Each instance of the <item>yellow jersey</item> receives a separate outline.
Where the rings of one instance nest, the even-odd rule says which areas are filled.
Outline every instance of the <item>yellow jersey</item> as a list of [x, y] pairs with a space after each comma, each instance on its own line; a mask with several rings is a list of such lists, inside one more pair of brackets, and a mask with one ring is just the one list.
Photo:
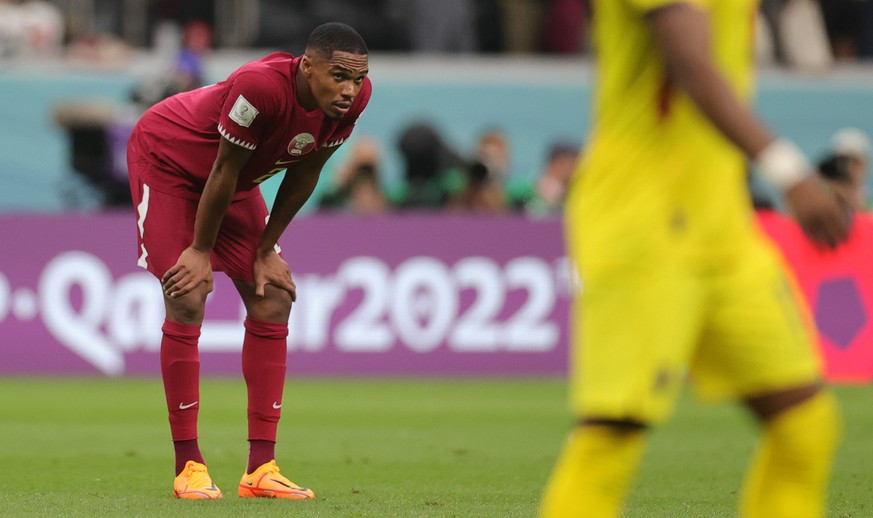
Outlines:
[[[662, 54], [656, 46], [644, 16], [651, 10], [678, 2], [674, 0], [593, 0], [593, 39], [597, 61], [593, 124], [584, 159], [580, 162], [567, 203], [568, 244], [583, 273], [616, 267], [639, 266], [662, 260], [684, 260], [702, 266], [742, 252], [758, 235], [747, 188], [745, 159], [740, 151], [718, 132], [683, 91], [671, 84]], [[753, 89], [755, 0], [685, 0], [708, 14], [711, 34], [711, 58], [739, 98], [748, 100]]]

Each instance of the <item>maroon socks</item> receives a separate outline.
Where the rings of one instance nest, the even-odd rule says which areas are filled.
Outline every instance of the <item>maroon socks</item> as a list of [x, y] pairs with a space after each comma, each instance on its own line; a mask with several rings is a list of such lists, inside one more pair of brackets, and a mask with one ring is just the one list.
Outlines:
[[261, 465], [275, 458], [275, 446], [277, 427], [281, 413], [282, 399], [286, 370], [288, 323], [278, 323], [266, 322], [247, 317], [245, 321], [245, 333], [242, 356], [242, 368], [248, 391], [248, 423], [250, 451], [247, 473], [251, 473]]
[[170, 428], [176, 454], [176, 473], [180, 473], [188, 459], [203, 463], [197, 443], [197, 423], [199, 407], [199, 362], [198, 341], [200, 333], [200, 326], [187, 325], [165, 320], [162, 330], [163, 334], [160, 353], [161, 370], [169, 416]]
[[[242, 369], [248, 392], [248, 432], [250, 448], [247, 472], [251, 473], [261, 465], [274, 459], [277, 427], [280, 418], [286, 370], [288, 324], [266, 322], [247, 317], [245, 321], [245, 334], [242, 351]], [[180, 473], [188, 460], [204, 463], [203, 458], [197, 443], [197, 420], [200, 401], [199, 386], [199, 361], [198, 342], [201, 326], [186, 325], [165, 320], [160, 355], [161, 368], [176, 459], [176, 474]]]

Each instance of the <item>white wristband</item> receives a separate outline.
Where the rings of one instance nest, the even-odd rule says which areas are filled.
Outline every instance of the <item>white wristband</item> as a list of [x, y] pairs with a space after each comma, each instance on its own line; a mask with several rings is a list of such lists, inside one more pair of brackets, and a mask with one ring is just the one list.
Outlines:
[[802, 152], [789, 140], [781, 138], [773, 141], [755, 157], [754, 163], [757, 169], [768, 182], [783, 192], [788, 190], [813, 173], [813, 169]]

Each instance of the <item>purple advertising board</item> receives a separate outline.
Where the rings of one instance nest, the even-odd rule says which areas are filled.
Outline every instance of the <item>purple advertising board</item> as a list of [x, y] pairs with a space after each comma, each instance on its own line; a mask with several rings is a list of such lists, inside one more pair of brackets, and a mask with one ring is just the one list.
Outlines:
[[[452, 376], [565, 374], [567, 359], [567, 317], [570, 282], [559, 221], [504, 217], [455, 216], [440, 214], [407, 214], [373, 217], [334, 215], [305, 216], [291, 224], [280, 242], [298, 288], [298, 298], [290, 317], [288, 372], [293, 375], [423, 375]], [[73, 215], [0, 215], [0, 236], [5, 247], [0, 257], [0, 374], [157, 375], [163, 313], [162, 297], [157, 279], [136, 266], [136, 223], [132, 212]], [[217, 273], [214, 292], [208, 297], [200, 344], [202, 372], [206, 375], [239, 374], [244, 309], [229, 280]]]

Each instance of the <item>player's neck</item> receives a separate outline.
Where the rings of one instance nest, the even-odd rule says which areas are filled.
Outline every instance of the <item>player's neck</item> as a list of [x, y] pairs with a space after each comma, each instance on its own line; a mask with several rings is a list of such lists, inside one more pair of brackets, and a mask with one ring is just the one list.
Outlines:
[[318, 106], [312, 93], [311, 88], [303, 73], [301, 73], [298, 68], [298, 71], [295, 75], [295, 93], [297, 102], [307, 111], [311, 111], [317, 108]]

